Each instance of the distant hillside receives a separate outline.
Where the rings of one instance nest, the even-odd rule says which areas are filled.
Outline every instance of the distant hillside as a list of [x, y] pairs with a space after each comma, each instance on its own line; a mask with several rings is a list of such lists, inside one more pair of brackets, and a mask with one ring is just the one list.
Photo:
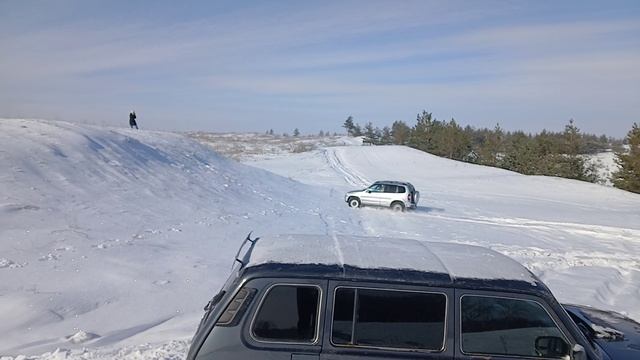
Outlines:
[[251, 160], [277, 156], [285, 154], [306, 152], [324, 147], [352, 145], [362, 145], [362, 137], [332, 136], [319, 136], [315, 135], [295, 136], [274, 135], [250, 133], [219, 133], [195, 132], [188, 135], [204, 144], [211, 146], [216, 152], [233, 159], [240, 160]]

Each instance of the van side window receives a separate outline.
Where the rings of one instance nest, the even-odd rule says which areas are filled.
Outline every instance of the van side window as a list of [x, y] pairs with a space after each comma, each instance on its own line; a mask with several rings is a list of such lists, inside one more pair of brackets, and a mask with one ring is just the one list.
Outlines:
[[539, 303], [530, 300], [482, 296], [475, 296], [465, 295], [461, 298], [462, 352], [469, 354], [481, 354], [551, 358], [563, 358], [570, 354], [569, 346], [561, 331], [547, 312]]
[[318, 337], [317, 330], [320, 300], [320, 290], [317, 286], [305, 285], [277, 285], [269, 289], [260, 306], [252, 325], [252, 334], [258, 341], [308, 343], [314, 343]]
[[356, 346], [386, 348], [413, 349], [436, 351], [443, 351], [445, 338], [446, 294], [387, 290], [353, 288], [338, 288], [335, 293], [332, 329], [332, 343], [337, 346]]

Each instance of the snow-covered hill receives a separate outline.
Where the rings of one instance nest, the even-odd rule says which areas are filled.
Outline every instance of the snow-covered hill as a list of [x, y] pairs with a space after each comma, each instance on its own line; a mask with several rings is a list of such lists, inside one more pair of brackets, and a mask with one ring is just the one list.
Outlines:
[[[340, 233], [377, 236], [384, 235], [485, 245], [516, 258], [542, 277], [561, 300], [621, 311], [640, 320], [640, 196], [607, 187], [555, 178], [525, 176], [502, 170], [450, 161], [404, 147], [333, 147], [241, 164], [225, 158], [191, 138], [179, 134], [96, 127], [49, 121], [0, 120], [0, 335], [0, 355], [28, 354], [38, 359], [182, 359], [202, 312], [202, 307], [226, 278], [234, 251], [250, 229], [257, 234], [292, 233]], [[375, 209], [348, 209], [343, 200], [344, 190], [359, 188], [376, 179], [411, 180], [422, 193], [419, 210], [401, 214]]]
[[[193, 334], [203, 306], [227, 275], [237, 246], [247, 233], [321, 233], [351, 229], [349, 210], [331, 203], [325, 189], [308, 186], [274, 174], [228, 160], [186, 136], [168, 133], [102, 128], [59, 122], [17, 120], [0, 120], [0, 280], [0, 355], [39, 354], [52, 349], [133, 345], [176, 339], [186, 341]], [[113, 358], [108, 351], [104, 358]], [[184, 342], [174, 347], [184, 348]]]

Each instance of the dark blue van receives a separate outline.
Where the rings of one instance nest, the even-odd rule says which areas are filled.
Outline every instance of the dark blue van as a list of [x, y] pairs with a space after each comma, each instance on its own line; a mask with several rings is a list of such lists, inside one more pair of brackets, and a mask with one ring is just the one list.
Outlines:
[[[571, 316], [538, 278], [517, 262], [492, 250], [475, 246], [383, 238], [344, 236], [283, 235], [260, 239], [247, 238], [240, 248], [228, 281], [205, 307], [206, 312], [193, 339], [187, 360], [243, 360], [252, 359], [288, 360], [441, 359], [564, 359], [569, 360], [640, 359], [639, 324], [625, 318], [627, 335], [606, 325], [595, 327], [588, 308], [570, 307]], [[599, 328], [612, 330], [616, 336], [605, 339], [589, 332]], [[608, 349], [610, 343], [619, 348], [617, 353]]]

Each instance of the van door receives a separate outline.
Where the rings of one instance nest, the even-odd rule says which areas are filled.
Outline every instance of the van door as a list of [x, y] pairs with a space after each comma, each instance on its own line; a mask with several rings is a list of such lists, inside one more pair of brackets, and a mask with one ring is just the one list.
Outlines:
[[272, 279], [266, 283], [251, 314], [251, 318], [245, 325], [245, 339], [247, 344], [254, 352], [246, 355], [245, 359], [268, 359], [272, 360], [285, 359], [306, 360], [319, 359], [322, 342], [322, 333], [328, 281], [324, 280], [302, 279]]
[[279, 360], [318, 360], [323, 340], [322, 331], [324, 324], [324, 312], [328, 281], [311, 279], [276, 279], [263, 278], [250, 280], [244, 287], [254, 292], [250, 304], [232, 309], [241, 313], [242, 318], [232, 322], [226, 326], [215, 326], [195, 358], [197, 360], [227, 359], [232, 360], [260, 359]]
[[458, 317], [456, 321], [460, 325], [456, 334], [456, 359], [474, 360], [479, 358], [486, 359], [517, 360], [524, 358], [549, 359], [562, 359], [569, 358], [572, 346], [575, 342], [554, 312], [543, 300], [529, 295], [469, 290], [456, 290], [456, 313]]
[[401, 285], [386, 285], [374, 283], [361, 283], [329, 281], [330, 295], [327, 300], [323, 346], [320, 358], [324, 360], [406, 359], [414, 358], [440, 360], [453, 358], [453, 307], [448, 304], [454, 295], [451, 289], [421, 287]]

